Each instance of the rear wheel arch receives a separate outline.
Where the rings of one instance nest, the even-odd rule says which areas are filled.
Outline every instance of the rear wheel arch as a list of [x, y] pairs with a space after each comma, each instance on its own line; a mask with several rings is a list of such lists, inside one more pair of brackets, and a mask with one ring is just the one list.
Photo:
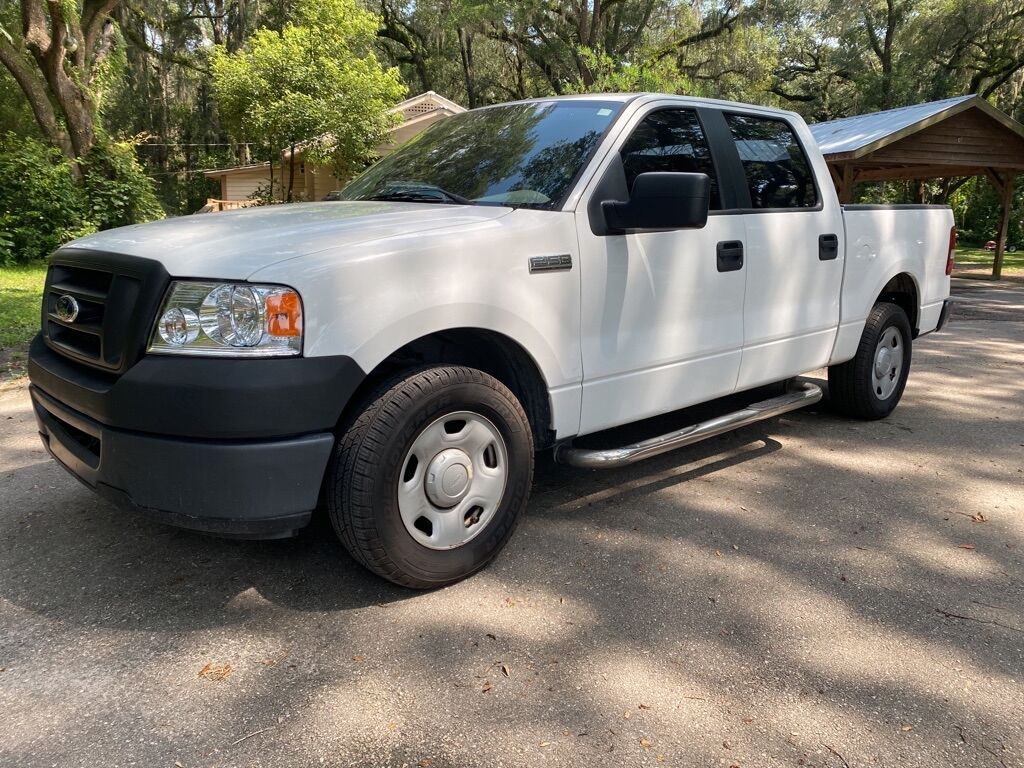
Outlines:
[[913, 337], [918, 335], [919, 327], [920, 291], [916, 280], [913, 275], [908, 272], [902, 272], [892, 277], [883, 287], [876, 298], [875, 304], [882, 302], [895, 304], [903, 309], [910, 324]]

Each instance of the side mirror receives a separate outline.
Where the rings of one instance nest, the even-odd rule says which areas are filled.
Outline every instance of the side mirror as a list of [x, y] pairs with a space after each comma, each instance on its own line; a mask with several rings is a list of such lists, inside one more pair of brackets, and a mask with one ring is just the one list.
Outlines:
[[661, 172], [640, 173], [635, 179], [627, 202], [608, 200], [602, 202], [601, 206], [609, 234], [696, 228], [703, 228], [707, 221], [710, 204], [710, 178], [703, 173]]

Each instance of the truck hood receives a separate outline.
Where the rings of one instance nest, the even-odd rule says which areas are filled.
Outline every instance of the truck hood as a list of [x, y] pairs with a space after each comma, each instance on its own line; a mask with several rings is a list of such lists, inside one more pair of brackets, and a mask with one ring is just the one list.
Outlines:
[[68, 244], [64, 249], [89, 249], [153, 259], [161, 262], [173, 277], [210, 277], [220, 279], [245, 279], [268, 264], [335, 248], [342, 248], [395, 236], [487, 222], [511, 213], [512, 209], [503, 207], [362, 201], [354, 202], [331, 202], [269, 206], [229, 212], [187, 216], [109, 230], [85, 237]]

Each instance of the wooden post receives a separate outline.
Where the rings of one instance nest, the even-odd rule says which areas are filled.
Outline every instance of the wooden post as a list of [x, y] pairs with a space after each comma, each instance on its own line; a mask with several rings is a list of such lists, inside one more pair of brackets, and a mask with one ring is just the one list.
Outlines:
[[847, 204], [852, 202], [854, 186], [853, 175], [853, 167], [849, 164], [844, 164], [841, 169], [840, 183], [838, 193], [840, 204]]
[[1001, 207], [1000, 226], [997, 239], [992, 273], [993, 279], [1000, 280], [1008, 231], [1009, 220], [1012, 204], [1013, 185], [1014, 179], [1013, 175], [1009, 175], [1000, 179], [1001, 183], [1000, 196]]

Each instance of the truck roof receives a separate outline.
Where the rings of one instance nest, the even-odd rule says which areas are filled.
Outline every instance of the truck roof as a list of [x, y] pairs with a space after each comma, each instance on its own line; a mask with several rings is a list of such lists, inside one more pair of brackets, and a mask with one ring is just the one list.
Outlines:
[[[544, 103], [566, 101], [588, 101], [619, 102], [623, 103], [642, 98], [647, 99], [662, 98], [676, 100], [684, 103], [717, 108], [748, 109], [755, 109], [761, 112], [772, 113], [779, 115], [794, 116], [794, 112], [782, 109], [754, 104], [686, 95], [652, 92], [630, 92], [626, 93], [592, 93], [530, 98], [506, 103]], [[489, 107], [479, 107], [484, 110]], [[488, 106], [501, 106], [496, 104]]]

